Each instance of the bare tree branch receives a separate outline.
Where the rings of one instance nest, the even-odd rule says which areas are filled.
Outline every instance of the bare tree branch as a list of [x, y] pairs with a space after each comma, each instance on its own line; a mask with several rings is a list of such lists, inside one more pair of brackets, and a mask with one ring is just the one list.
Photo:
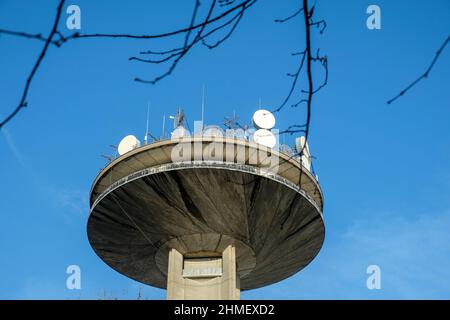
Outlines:
[[291, 15], [285, 18], [281, 19], [276, 19], [275, 22], [279, 23], [283, 23], [288, 21], [294, 18], [302, 12], [304, 8], [302, 7], [301, 6], [298, 10]]
[[[64, 36], [58, 32], [54, 32], [59, 34], [61, 38], [57, 41], [51, 41], [50, 44], [57, 44], [61, 45], [66, 42], [77, 39], [96, 38], [112, 38], [139, 39], [145, 40], [146, 39], [157, 39], [164, 38], [193, 31], [220, 20], [225, 17], [250, 3], [256, 2], [258, 0], [245, 0], [237, 5], [208, 20], [198, 24], [188, 27], [169, 32], [152, 35], [147, 35], [143, 34], [139, 35], [133, 34], [113, 34], [105, 33], [83, 34], [78, 32], [68, 36]], [[47, 41], [49, 38], [40, 38], [39, 35], [22, 32], [0, 29], [0, 34], [5, 34], [22, 37], [43, 41]], [[234, 3], [233, 0], [230, 4]]]
[[[24, 32], [19, 31], [15, 31], [3, 29], [0, 29], [0, 34], [3, 34], [15, 36], [38, 40], [43, 42], [47, 42], [48, 40], [48, 38], [43, 37], [42, 34], [38, 33], [39, 34], [32, 34]], [[57, 45], [57, 42], [55, 41], [50, 41], [51, 44]]]
[[[57, 30], [56, 24], [47, 39], [40, 34], [32, 34], [0, 29], [0, 34], [4, 34], [45, 41], [45, 50], [35, 66], [27, 84], [23, 98], [18, 109], [1, 124], [3, 125], [13, 117], [26, 103], [25, 99], [31, 80], [50, 44], [58, 47], [67, 42], [75, 39], [98, 38], [152, 39], [169, 37], [184, 34], [184, 42], [182, 46], [161, 51], [149, 50], [140, 52], [140, 54], [153, 56], [148, 59], [137, 57], [132, 57], [128, 59], [146, 63], [159, 64], [170, 62], [168, 69], [162, 74], [150, 80], [144, 80], [140, 78], [134, 78], [138, 82], [154, 84], [170, 75], [184, 56], [196, 45], [200, 43], [210, 49], [215, 48], [228, 39], [235, 30], [247, 9], [258, 0], [245, 0], [225, 11], [213, 17], [213, 12], [217, 2], [221, 7], [234, 5], [236, 0], [213, 0], [206, 17], [201, 22], [195, 23], [200, 5], [200, 0], [195, 0], [194, 10], [188, 27], [169, 32], [152, 35], [112, 34], [99, 33], [91, 34], [76, 33], [66, 36]], [[321, 34], [326, 27], [326, 22], [322, 20], [315, 22], [312, 19], [314, 8], [308, 9], [308, 0], [303, 0], [303, 6], [287, 18], [275, 20], [279, 22], [286, 22], [298, 16], [302, 11], [305, 25], [306, 41], [306, 49], [291, 55], [300, 57], [299, 67], [295, 73], [288, 73], [289, 77], [293, 78], [289, 92], [279, 107], [274, 112], [280, 111], [290, 101], [296, 88], [306, 60], [306, 74], [308, 78], [308, 89], [299, 91], [308, 96], [292, 104], [291, 107], [296, 107], [301, 104], [306, 104], [307, 111], [305, 123], [301, 125], [295, 124], [290, 126], [280, 133], [285, 134], [304, 133], [308, 138], [311, 115], [312, 96], [327, 84], [328, 74], [327, 56], [319, 56], [319, 49], [313, 57], [311, 45], [311, 27], [316, 26]], [[322, 84], [315, 89], [313, 88], [312, 71], [312, 62], [320, 62], [325, 69], [325, 78]], [[232, 27], [215, 42], [207, 42], [209, 38], [228, 26]], [[216, 21], [220, 24], [207, 31], [207, 27], [213, 25]], [[195, 30], [196, 35], [191, 41], [190, 37]], [[58, 8], [60, 13], [63, 1]]]
[[[306, 45], [306, 57], [307, 59], [306, 68], [309, 90], [308, 88], [307, 107], [307, 116], [305, 126], [305, 140], [308, 141], [309, 128], [310, 124], [311, 116], [311, 110], [312, 98], [314, 93], [313, 86], [312, 74], [311, 65], [312, 60], [311, 51], [311, 46], [310, 23], [310, 13], [308, 9], [308, 0], [303, 0], [304, 16], [305, 23]], [[306, 145], [306, 143], [302, 150], [302, 152]], [[311, 13], [312, 13], [312, 8]]]
[[57, 12], [52, 29], [37, 60], [30, 74], [27, 79], [25, 87], [20, 101], [18, 105], [15, 110], [0, 123], [0, 129], [7, 123], [23, 108], [27, 106], [27, 102], [26, 101], [29, 88], [34, 76], [40, 65], [44, 57], [51, 42], [52, 37], [54, 36], [57, 31], [57, 28], [61, 15], [62, 8], [65, 0], [61, 0], [57, 8]]
[[[157, 64], [172, 61], [171, 65], [166, 72], [152, 80], [144, 80], [137, 78], [134, 80], [144, 83], [149, 83], [154, 84], [171, 74], [180, 61], [195, 44], [201, 43], [210, 49], [215, 48], [231, 36], [246, 10], [258, 0], [245, 0], [224, 11], [216, 16], [212, 17], [212, 13], [217, 1], [213, 0], [207, 16], [201, 23], [195, 23], [200, 2], [199, 0], [195, 0], [195, 7], [188, 27], [169, 32], [152, 35], [114, 34], [101, 33], [89, 34], [74, 33], [68, 36], [64, 35], [56, 29], [59, 21], [64, 1], [60, 2], [58, 8], [58, 15], [51, 33], [47, 38], [39, 34], [33, 34], [24, 32], [0, 29], [0, 35], [4, 34], [14, 36], [45, 42], [44, 48], [27, 81], [22, 98], [18, 106], [5, 120], [0, 123], [0, 128], [12, 119], [17, 114], [19, 110], [27, 105], [26, 99], [30, 84], [38, 68], [50, 45], [54, 45], [58, 47], [71, 40], [92, 38], [114, 38], [137, 39], [154, 39], [165, 38], [184, 34], [184, 45], [179, 48], [175, 48], [164, 51], [153, 51], [141, 52], [141, 54], [161, 55], [160, 59], [144, 59], [136, 57], [131, 57], [130, 60], [136, 60], [142, 62]], [[213, 44], [206, 43], [206, 39], [211, 35], [234, 22], [232, 29], [219, 40]], [[218, 0], [220, 7], [230, 6], [237, 2], [234, 0]], [[222, 24], [205, 33], [207, 26], [211, 25], [219, 21]], [[197, 31], [196, 37], [190, 41], [190, 35], [195, 31]], [[234, 13], [236, 13], [229, 21], [222, 22]]]
[[215, 48], [228, 39], [232, 34], [241, 20], [244, 14], [246, 8], [244, 7], [240, 12], [225, 24], [220, 27], [225, 27], [230, 23], [236, 20], [227, 34], [219, 40], [217, 41], [213, 44], [208, 44], [205, 39], [204, 37], [202, 40], [202, 44], [208, 48], [208, 49], [212, 49]]
[[290, 99], [297, 85], [297, 82], [299, 78], [299, 76], [303, 68], [304, 63], [306, 55], [306, 50], [303, 51], [299, 53], [297, 53], [291, 54], [294, 55], [301, 55], [301, 58], [299, 66], [297, 70], [294, 74], [288, 73], [287, 75], [294, 78], [291, 85], [290, 90], [284, 100], [279, 107], [272, 111], [275, 112], [279, 112], [287, 103]]
[[[275, 21], [282, 23], [291, 19], [299, 15], [299, 13], [303, 12], [303, 18], [305, 26], [305, 35], [306, 39], [305, 48], [303, 51], [292, 54], [293, 55], [301, 55], [299, 66], [296, 72], [292, 74], [288, 73], [287, 75], [293, 78], [290, 89], [288, 93], [278, 108], [272, 111], [275, 112], [280, 112], [287, 104], [291, 99], [294, 93], [306, 62], [306, 68], [305, 72], [307, 77], [308, 89], [299, 91], [303, 94], [307, 97], [301, 98], [296, 102], [291, 104], [291, 107], [297, 107], [301, 104], [306, 104], [306, 120], [304, 124], [300, 125], [297, 124], [289, 126], [286, 130], [281, 131], [280, 134], [288, 134], [292, 135], [296, 133], [304, 134], [306, 139], [308, 138], [311, 118], [312, 96], [328, 84], [328, 60], [327, 56], [321, 56], [318, 48], [315, 56], [312, 55], [311, 34], [311, 27], [317, 27], [322, 34], [326, 27], [326, 22], [322, 20], [314, 22], [312, 18], [314, 13], [315, 5], [309, 9], [307, 0], [303, 0], [303, 6], [290, 16], [284, 19], [279, 19]], [[314, 85], [312, 73], [312, 62], [319, 62], [325, 71], [325, 76], [323, 82], [314, 89]], [[302, 149], [300, 153], [304, 152]]]
[[[144, 80], [139, 78], [135, 78], [135, 81], [139, 82], [146, 83], [154, 84], [163, 79], [171, 74], [176, 67], [179, 62], [186, 54], [198, 40], [206, 26], [211, 16], [215, 6], [217, 0], [213, 0], [208, 12], [207, 16], [205, 20], [193, 41], [189, 45], [187, 40], [189, 39], [190, 30], [188, 34], [185, 39], [185, 44], [183, 50], [177, 56], [167, 71], [159, 76], [151, 80]], [[195, 8], [194, 13], [195, 15], [196, 10]], [[196, 18], [194, 17], [193, 21]]]
[[402, 96], [413, 87], [422, 80], [423, 80], [428, 77], [428, 76], [430, 72], [434, 66], [440, 55], [450, 40], [450, 35], [448, 35], [446, 39], [440, 47], [436, 53], [431, 63], [423, 74], [420, 76], [405, 88], [398, 94], [389, 100], [388, 99], [387, 104], [390, 104]]
[[[220, 25], [206, 32], [206, 27], [209, 23], [216, 1], [214, 0], [210, 8], [207, 16], [202, 24], [203, 25], [197, 33], [196, 37], [189, 43], [185, 41], [183, 46], [163, 51], [149, 51], [143, 52], [141, 54], [166, 56], [159, 59], [144, 59], [137, 57], [132, 57], [129, 59], [141, 62], [157, 64], [172, 61], [170, 66], [166, 72], [161, 75], [150, 80], [144, 80], [140, 78], [135, 78], [135, 81], [143, 83], [155, 84], [171, 74], [174, 70], [180, 61], [193, 47], [199, 43], [201, 43], [210, 49], [215, 48], [228, 39], [236, 28], [245, 12], [248, 8], [255, 4], [257, 0], [244, 1], [243, 4], [235, 15], [225, 22], [221, 21]], [[230, 30], [219, 40], [218, 40], [213, 44], [207, 44], [206, 39], [232, 23], [233, 24]]]

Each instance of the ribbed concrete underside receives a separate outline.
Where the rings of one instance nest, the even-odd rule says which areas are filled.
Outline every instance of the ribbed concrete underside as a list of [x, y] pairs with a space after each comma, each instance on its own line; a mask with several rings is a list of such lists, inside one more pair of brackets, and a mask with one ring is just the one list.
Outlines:
[[[189, 235], [204, 234], [224, 235], [223, 239], [234, 239], [252, 249], [257, 260], [254, 268], [241, 278], [241, 290], [252, 289], [273, 283], [288, 277], [302, 269], [316, 256], [322, 245], [324, 238], [324, 226], [320, 210], [314, 203], [297, 190], [294, 186], [257, 173], [243, 170], [244, 166], [210, 166], [194, 167], [185, 166], [148, 174], [121, 184], [116, 188], [106, 192], [93, 206], [88, 223], [88, 234], [90, 243], [100, 258], [117, 271], [138, 281], [161, 288], [166, 288], [167, 278], [158, 266], [156, 257], [159, 249], [167, 246], [167, 241], [185, 237]], [[215, 239], [215, 243], [220, 243], [221, 239]], [[239, 270], [239, 257], [237, 262]]]

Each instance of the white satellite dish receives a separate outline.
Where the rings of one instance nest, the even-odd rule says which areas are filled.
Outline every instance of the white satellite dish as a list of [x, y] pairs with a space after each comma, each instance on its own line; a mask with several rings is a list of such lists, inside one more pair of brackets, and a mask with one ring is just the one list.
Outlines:
[[296, 138], [296, 150], [298, 153], [302, 152], [301, 161], [302, 165], [309, 171], [311, 170], [311, 157], [310, 153], [309, 146], [304, 136], [301, 136]]
[[252, 119], [254, 126], [258, 129], [268, 129], [268, 130], [272, 129], [275, 125], [275, 118], [273, 114], [269, 111], [264, 109], [260, 109], [255, 112]]
[[214, 125], [209, 125], [204, 128], [202, 135], [205, 137], [223, 137], [224, 135], [224, 131], [221, 127]]
[[[306, 155], [310, 156], [309, 150], [309, 146], [306, 140], [305, 136], [299, 136], [301, 137], [297, 137], [295, 141], [296, 149], [296, 150], [298, 153], [302, 152], [302, 148], [303, 150], [303, 154], [308, 154]], [[306, 143], [306, 147], [305, 145]]]
[[274, 134], [270, 131], [265, 129], [258, 129], [253, 135], [253, 139], [256, 143], [261, 144], [270, 148], [274, 148], [276, 144], [276, 138]]
[[179, 126], [174, 129], [174, 130], [171, 134], [171, 138], [174, 139], [181, 138], [189, 136], [189, 134], [187, 130], [183, 126]]
[[119, 144], [118, 149], [119, 156], [120, 155], [122, 155], [136, 148], [140, 147], [140, 141], [133, 135], [129, 135], [125, 137], [124, 137]]

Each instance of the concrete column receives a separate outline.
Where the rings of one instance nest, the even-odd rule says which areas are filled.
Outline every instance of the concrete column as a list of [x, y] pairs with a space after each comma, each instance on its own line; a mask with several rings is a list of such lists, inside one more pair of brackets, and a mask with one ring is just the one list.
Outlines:
[[222, 258], [223, 272], [221, 282], [220, 299], [225, 300], [240, 300], [240, 295], [239, 278], [236, 271], [236, 250], [234, 246], [230, 245], [223, 251]]
[[[169, 251], [169, 255], [167, 279], [167, 300], [179, 299], [200, 300], [214, 299], [221, 300], [235, 300], [240, 299], [239, 277], [236, 272], [236, 250], [233, 245], [229, 245], [224, 251], [221, 258], [208, 259], [207, 257], [191, 258], [185, 264], [182, 254], [173, 248]], [[203, 272], [210, 270], [211, 263], [221, 265], [222, 270], [222, 274], [209, 274]], [[183, 276], [183, 270], [187, 265], [191, 272], [186, 272]]]
[[167, 300], [173, 300], [184, 299], [185, 294], [184, 293], [184, 280], [182, 276], [183, 264], [183, 258], [182, 254], [175, 249], [170, 249], [169, 254], [168, 262], [167, 285]]

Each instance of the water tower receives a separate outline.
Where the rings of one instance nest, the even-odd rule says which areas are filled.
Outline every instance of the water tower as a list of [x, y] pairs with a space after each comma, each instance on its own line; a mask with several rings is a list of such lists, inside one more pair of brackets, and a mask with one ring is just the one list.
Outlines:
[[[142, 146], [134, 137], [126, 137], [119, 147], [120, 156], [108, 164], [95, 179], [90, 194], [90, 213], [87, 229], [89, 241], [98, 256], [113, 269], [137, 281], [167, 290], [167, 299], [239, 299], [241, 290], [255, 289], [280, 281], [298, 272], [311, 262], [318, 253], [323, 243], [325, 231], [322, 213], [323, 203], [322, 193], [316, 177], [310, 172], [310, 158], [305, 151], [302, 158], [278, 148], [270, 130], [274, 124], [273, 114], [264, 110], [253, 117], [257, 131], [251, 135], [222, 133], [220, 128], [202, 127], [191, 135], [177, 127], [171, 139], [155, 141]], [[299, 138], [299, 144], [307, 143]]]

